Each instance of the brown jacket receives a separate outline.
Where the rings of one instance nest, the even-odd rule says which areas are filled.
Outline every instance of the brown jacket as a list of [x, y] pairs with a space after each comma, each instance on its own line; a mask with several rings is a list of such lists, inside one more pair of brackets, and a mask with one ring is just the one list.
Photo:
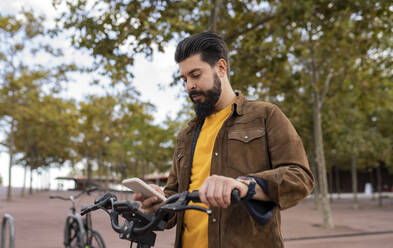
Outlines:
[[[292, 207], [308, 195], [313, 190], [314, 183], [302, 142], [296, 131], [290, 122], [277, 106], [266, 102], [246, 100], [243, 95], [237, 94], [231, 116], [225, 121], [216, 138], [213, 150], [210, 174], [221, 175], [234, 178], [247, 175], [264, 179], [268, 186], [267, 194], [276, 205], [271, 218], [267, 224], [263, 226], [259, 224], [252, 218], [243, 203], [235, 204], [226, 209], [218, 208], [212, 208], [212, 213], [209, 217], [208, 228], [208, 242], [209, 248], [245, 247], [283, 247], [280, 223], [280, 210]], [[173, 163], [165, 190], [167, 196], [187, 190], [190, 178], [191, 164], [190, 157], [193, 139], [197, 124], [195, 118], [178, 134]], [[178, 213], [176, 218], [174, 218], [168, 223], [168, 227], [177, 224], [175, 247], [180, 247], [179, 244], [183, 228], [183, 213]]]

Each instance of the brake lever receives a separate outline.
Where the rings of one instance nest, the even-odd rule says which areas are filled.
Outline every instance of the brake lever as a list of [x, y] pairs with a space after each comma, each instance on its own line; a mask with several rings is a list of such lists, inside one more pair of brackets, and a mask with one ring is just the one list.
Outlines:
[[81, 214], [82, 216], [88, 213], [89, 212], [94, 211], [100, 209], [107, 211], [112, 208], [113, 204], [113, 202], [117, 200], [117, 196], [109, 192], [102, 196], [95, 199], [94, 203], [96, 203], [92, 206], [90, 206], [82, 207], [81, 212]]
[[96, 205], [101, 204], [102, 207], [106, 209], [111, 209], [114, 201], [117, 201], [117, 196], [112, 193], [108, 192], [103, 195], [95, 199], [94, 204]]
[[81, 213], [81, 217], [82, 216], [92, 211], [99, 209], [100, 208], [96, 206], [98, 205], [94, 205], [92, 206], [88, 206], [82, 207], [81, 211], [80, 215]]

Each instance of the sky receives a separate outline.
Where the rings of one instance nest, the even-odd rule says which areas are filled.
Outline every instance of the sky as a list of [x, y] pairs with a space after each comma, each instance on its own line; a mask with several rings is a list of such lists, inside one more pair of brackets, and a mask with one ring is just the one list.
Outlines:
[[[186, 98], [179, 96], [183, 89], [180, 87], [170, 87], [169, 84], [172, 80], [172, 75], [179, 69], [174, 60], [175, 43], [170, 43], [166, 49], [166, 53], [155, 53], [152, 62], [146, 59], [141, 54], [135, 58], [135, 65], [132, 71], [135, 77], [133, 83], [134, 87], [141, 93], [140, 98], [143, 101], [148, 101], [156, 106], [156, 111], [153, 115], [157, 124], [161, 123], [167, 116], [174, 117], [181, 107]], [[0, 0], [0, 11], [2, 15], [7, 14], [15, 14], [23, 8], [27, 10], [31, 9], [38, 14], [44, 14], [49, 20], [56, 16], [57, 12], [52, 6], [52, 0]], [[100, 94], [100, 90], [89, 85], [90, 79], [89, 75], [74, 74], [73, 77], [75, 81], [67, 85], [67, 90], [64, 94], [64, 97], [72, 97], [81, 100], [85, 95], [93, 93]], [[52, 168], [49, 172], [45, 172], [39, 176], [33, 173], [33, 186], [40, 187], [50, 182], [52, 189], [56, 187], [58, 182], [54, 178], [58, 176], [65, 176], [70, 171], [69, 167], [61, 170]], [[69, 45], [68, 41], [59, 39], [53, 42], [65, 48], [65, 60], [70, 61], [77, 60], [82, 63], [91, 61], [87, 54], [82, 54], [74, 49]], [[3, 185], [8, 185], [8, 165], [9, 161], [8, 156], [4, 151], [0, 151], [0, 174], [3, 179]], [[14, 165], [12, 172], [12, 185], [19, 187], [23, 185], [23, 168]], [[35, 61], [40, 60], [44, 63], [46, 58], [27, 58], [27, 60]], [[158, 87], [160, 85], [165, 87]]]

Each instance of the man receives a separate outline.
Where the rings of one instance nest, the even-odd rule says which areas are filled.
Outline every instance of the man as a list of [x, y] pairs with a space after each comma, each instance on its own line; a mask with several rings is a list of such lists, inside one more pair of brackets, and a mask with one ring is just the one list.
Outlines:
[[[178, 44], [175, 55], [186, 89], [194, 105], [196, 116], [178, 135], [172, 166], [164, 192], [155, 187], [159, 191], [167, 196], [187, 190], [198, 190], [201, 202], [213, 210], [210, 216], [198, 211], [188, 211], [180, 213], [169, 222], [169, 226], [177, 223], [175, 247], [283, 247], [280, 225], [280, 210], [294, 206], [311, 192], [314, 182], [301, 140], [290, 122], [277, 106], [266, 102], [246, 100], [243, 95], [234, 92], [229, 81], [229, 64], [227, 48], [222, 38], [214, 33], [205, 32], [194, 35], [183, 40]], [[160, 205], [155, 198], [143, 199], [138, 193], [135, 198], [142, 201], [144, 209], [155, 211]], [[242, 203], [230, 205], [230, 193], [235, 188], [239, 189], [242, 199]]]

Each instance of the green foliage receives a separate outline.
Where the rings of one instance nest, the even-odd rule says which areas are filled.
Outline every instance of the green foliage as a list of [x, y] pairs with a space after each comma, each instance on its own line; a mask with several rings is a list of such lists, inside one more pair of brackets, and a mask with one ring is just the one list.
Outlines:
[[46, 166], [55, 165], [61, 166], [67, 161], [72, 160], [73, 156], [71, 138], [76, 135], [76, 125], [77, 117], [75, 104], [71, 101], [64, 100], [50, 96], [45, 96], [38, 98], [36, 94], [30, 98], [26, 105], [21, 106], [20, 112], [23, 113], [17, 120], [17, 130], [15, 134], [16, 140], [15, 145], [17, 151], [24, 155], [19, 159], [19, 163], [25, 166], [29, 166], [33, 169]]
[[170, 167], [173, 147], [174, 146], [173, 139], [174, 135], [172, 129], [153, 124], [153, 116], [150, 114], [154, 108], [150, 103], [144, 103], [125, 93], [114, 96], [109, 95], [101, 97], [93, 96], [89, 96], [86, 101], [80, 103], [78, 122], [78, 135], [74, 139], [76, 151], [78, 155], [78, 161], [82, 161], [86, 158], [87, 162], [95, 161], [101, 174], [108, 173], [106, 170], [110, 169], [110, 174], [120, 176], [120, 178], [125, 178], [133, 176], [142, 176], [147, 173], [157, 170], [166, 170]]
[[[337, 159], [342, 162], [350, 153], [363, 154], [376, 154], [383, 150], [390, 151], [388, 147], [390, 135], [386, 135], [387, 127], [381, 124], [382, 120], [391, 123], [380, 115], [387, 112], [388, 94], [392, 94], [391, 84], [392, 78], [392, 15], [391, 2], [386, 0], [372, 1], [353, 0], [349, 1], [334, 0], [304, 1], [283, 0], [279, 1], [247, 1], [223, 0], [218, 7], [217, 30], [226, 40], [231, 51], [231, 81], [234, 88], [258, 98], [277, 103], [290, 118], [303, 138], [307, 151], [314, 147], [313, 120], [313, 111], [312, 106], [315, 101], [322, 116], [325, 143], [329, 166], [336, 165]], [[74, 31], [73, 45], [78, 48], [87, 48], [96, 59], [96, 66], [120, 81], [129, 83], [132, 77], [129, 68], [134, 62], [133, 57], [139, 52], [151, 58], [154, 45], [162, 51], [169, 41], [208, 29], [209, 21], [215, 1], [179, 1], [167, 0], [131, 1], [66, 1], [56, 0], [55, 5], [66, 5], [67, 9], [58, 20], [59, 27]], [[372, 159], [390, 159], [385, 151], [383, 156], [365, 156], [363, 164], [370, 164]]]

